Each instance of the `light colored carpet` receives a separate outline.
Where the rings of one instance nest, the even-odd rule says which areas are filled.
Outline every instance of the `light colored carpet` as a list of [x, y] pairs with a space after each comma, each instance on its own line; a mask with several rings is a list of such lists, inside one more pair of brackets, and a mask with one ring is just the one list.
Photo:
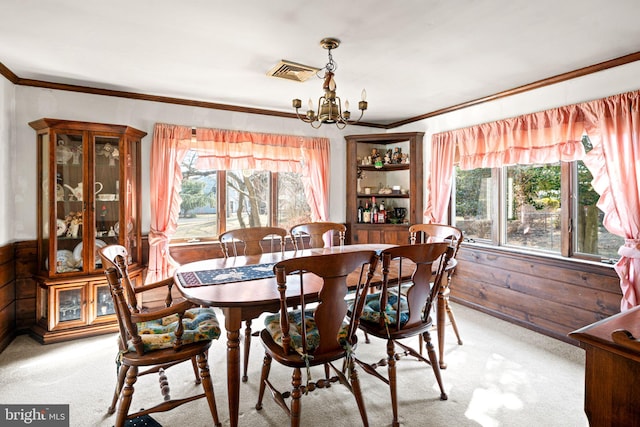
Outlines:
[[[451, 327], [447, 327], [445, 358], [449, 368], [441, 372], [450, 400], [441, 402], [430, 366], [405, 358], [398, 363], [400, 418], [403, 426], [582, 427], [589, 425], [583, 411], [584, 383], [584, 352], [579, 348], [516, 326], [471, 309], [455, 304], [454, 309], [464, 344], [458, 347]], [[74, 427], [113, 426], [114, 417], [104, 417], [110, 403], [115, 382], [116, 335], [112, 334], [44, 346], [24, 335], [17, 337], [0, 356], [0, 401], [4, 404], [70, 404], [70, 425]], [[355, 402], [345, 388], [339, 384], [327, 389], [316, 391], [302, 398], [302, 426], [350, 427], [362, 425]], [[288, 418], [267, 393], [262, 412], [254, 409], [263, 352], [259, 339], [254, 337], [251, 353], [249, 381], [241, 386], [240, 426], [288, 426]], [[389, 426], [391, 418], [388, 390], [383, 383], [359, 370], [371, 426]], [[201, 399], [167, 413], [152, 414], [164, 427], [213, 425], [205, 400]], [[226, 394], [226, 351], [224, 338], [214, 344], [209, 355], [219, 412], [223, 425], [229, 424]], [[173, 398], [193, 388], [193, 375], [190, 363], [167, 370]], [[139, 379], [132, 407], [145, 407], [149, 397], [160, 398], [157, 375], [150, 375]], [[356, 352], [362, 360], [377, 361], [385, 352], [385, 342], [373, 340], [367, 345], [362, 338]], [[270, 378], [274, 384], [289, 385], [291, 370], [274, 363]]]

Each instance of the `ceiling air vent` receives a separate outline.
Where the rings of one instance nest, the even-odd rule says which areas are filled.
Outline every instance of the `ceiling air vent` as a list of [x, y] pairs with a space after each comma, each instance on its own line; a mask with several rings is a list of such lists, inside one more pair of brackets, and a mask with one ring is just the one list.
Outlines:
[[316, 74], [320, 69], [284, 60], [282, 60], [272, 68], [267, 74], [269, 76], [287, 79], [301, 82], [305, 81]]

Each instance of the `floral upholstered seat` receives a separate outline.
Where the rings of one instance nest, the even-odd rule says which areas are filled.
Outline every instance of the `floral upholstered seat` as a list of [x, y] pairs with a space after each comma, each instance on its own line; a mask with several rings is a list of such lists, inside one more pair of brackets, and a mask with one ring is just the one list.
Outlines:
[[[367, 295], [364, 308], [360, 318], [361, 322], [368, 322], [378, 324], [380, 321], [380, 314], [382, 310], [380, 308], [380, 293], [379, 292]], [[387, 323], [390, 325], [396, 325], [397, 321], [396, 317], [398, 312], [397, 308], [398, 298], [397, 294], [389, 292], [387, 298], [387, 304], [384, 311]], [[400, 322], [402, 327], [408, 320], [409, 318], [408, 306], [406, 298], [403, 294], [400, 298]]]
[[[302, 333], [302, 314], [300, 310], [293, 310], [288, 313], [290, 328], [289, 332], [293, 348], [300, 354], [303, 355]], [[320, 342], [319, 332], [314, 319], [314, 310], [305, 310], [305, 322], [307, 346], [307, 350], [310, 354], [316, 349]], [[265, 327], [276, 343], [282, 346], [282, 331], [280, 325], [280, 313], [267, 316], [265, 320]], [[338, 333], [337, 338], [342, 346], [345, 346], [348, 327], [348, 323], [344, 322]]]
[[[187, 344], [200, 341], [216, 339], [220, 336], [221, 332], [218, 320], [213, 309], [209, 308], [193, 308], [186, 311], [183, 320], [184, 331], [182, 337], [183, 344]], [[163, 349], [172, 347], [176, 338], [175, 331], [178, 326], [178, 315], [174, 314], [157, 320], [137, 323], [138, 334], [142, 339], [145, 351]], [[136, 351], [130, 340], [127, 347], [129, 351]]]

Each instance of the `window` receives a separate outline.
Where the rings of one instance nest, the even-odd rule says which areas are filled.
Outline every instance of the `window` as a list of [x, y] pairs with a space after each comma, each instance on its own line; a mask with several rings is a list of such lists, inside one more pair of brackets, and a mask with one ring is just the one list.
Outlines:
[[277, 174], [277, 189], [276, 226], [289, 230], [293, 225], [312, 221], [310, 209], [307, 200], [304, 196], [305, 193], [302, 181], [298, 173], [287, 172]]
[[465, 171], [456, 168], [455, 173], [456, 178], [455, 181], [456, 187], [453, 193], [455, 198], [451, 205], [455, 207], [455, 225], [464, 231], [465, 237], [469, 239], [489, 240], [493, 240], [493, 194], [492, 187], [493, 183], [492, 174], [492, 169], [483, 168]]
[[[591, 186], [592, 176], [582, 161], [532, 165], [515, 165], [492, 169], [461, 170], [456, 167], [453, 207], [454, 224], [463, 230], [466, 239], [498, 245], [608, 262], [618, 259], [617, 249], [624, 243], [624, 238], [609, 233], [602, 224], [603, 214], [596, 206], [599, 196]], [[586, 150], [590, 149], [590, 143], [586, 135], [582, 140]]]
[[507, 166], [503, 171], [506, 175], [504, 201], [505, 235], [504, 244], [511, 246], [524, 247], [560, 253], [561, 203], [560, 162], [544, 165]]
[[270, 174], [268, 171], [247, 170], [230, 170], [226, 172], [226, 196], [227, 204], [225, 230], [266, 226], [271, 224], [270, 191], [271, 193]]
[[[196, 168], [197, 152], [189, 151], [181, 166], [183, 178], [180, 194], [182, 199], [176, 233], [171, 237], [172, 242], [191, 242], [216, 240], [219, 234], [227, 230], [242, 228], [264, 226], [277, 226], [288, 229], [297, 223], [311, 221], [311, 214], [305, 195], [300, 174], [289, 172], [274, 172], [255, 170], [230, 170], [226, 171], [204, 170]], [[226, 210], [217, 208], [226, 204]]]

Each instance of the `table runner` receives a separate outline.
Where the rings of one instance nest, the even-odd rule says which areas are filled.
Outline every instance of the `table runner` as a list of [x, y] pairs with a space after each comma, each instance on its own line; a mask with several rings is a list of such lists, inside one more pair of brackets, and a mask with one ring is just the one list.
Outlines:
[[226, 268], [211, 270], [207, 270], [187, 272], [181, 272], [177, 273], [177, 277], [181, 285], [186, 288], [211, 285], [215, 285], [243, 281], [260, 279], [274, 277], [273, 267], [275, 263], [260, 264]]

